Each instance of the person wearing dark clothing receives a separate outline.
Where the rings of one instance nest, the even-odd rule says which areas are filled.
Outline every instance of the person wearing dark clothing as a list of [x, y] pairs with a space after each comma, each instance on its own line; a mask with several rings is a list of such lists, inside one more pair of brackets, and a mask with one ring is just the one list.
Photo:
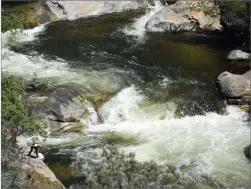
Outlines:
[[42, 148], [42, 145], [37, 143], [33, 143], [30, 149], [30, 151], [28, 155], [29, 156], [30, 156], [33, 150], [34, 148], [35, 150], [36, 156], [38, 159], [38, 148]]

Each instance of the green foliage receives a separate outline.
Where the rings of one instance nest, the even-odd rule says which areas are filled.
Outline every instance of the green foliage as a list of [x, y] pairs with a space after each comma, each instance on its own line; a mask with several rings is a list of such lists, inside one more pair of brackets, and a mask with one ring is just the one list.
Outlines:
[[182, 188], [182, 184], [180, 176], [175, 167], [168, 165], [157, 165], [154, 161], [141, 163], [135, 160], [135, 155], [132, 153], [127, 154], [121, 153], [118, 150], [115, 146], [109, 146], [102, 149], [101, 160], [96, 161], [88, 159], [80, 159], [76, 162], [73, 165], [77, 172], [82, 174], [80, 175], [85, 178], [81, 186], [74, 186], [74, 188], [104, 188], [115, 189], [119, 188], [124, 189], [147, 188]]
[[203, 11], [205, 15], [210, 16], [214, 18], [218, 18], [219, 16], [220, 10], [218, 6], [219, 5], [215, 5], [212, 0], [208, 0], [210, 1], [198, 1], [190, 3], [189, 9], [192, 11], [198, 12]]
[[209, 1], [197, 1], [190, 3], [190, 5], [189, 9], [193, 11], [198, 12], [203, 11], [205, 14], [214, 18], [218, 18], [220, 14], [219, 15], [220, 11], [222, 14], [230, 13], [247, 14], [248, 12], [248, 6], [247, 2], [241, 0], [233, 1], [208, 0]]
[[6, 77], [4, 76], [2, 79], [2, 124], [6, 126], [6, 123], [10, 123], [15, 125], [19, 125], [21, 126], [24, 133], [28, 133], [41, 132], [41, 124], [35, 117], [31, 116], [28, 115], [28, 113], [27, 108], [22, 100], [22, 96], [24, 95], [24, 83], [21, 77], [10, 76]]
[[27, 108], [22, 100], [22, 96], [24, 93], [24, 84], [23, 80], [19, 77], [11, 76], [3, 76], [2, 81], [2, 112], [1, 127], [2, 161], [2, 165], [6, 165], [10, 162], [14, 162], [20, 158], [22, 158], [23, 149], [17, 145], [16, 136], [23, 134], [31, 134], [36, 133], [45, 134], [42, 128], [42, 124], [34, 117], [28, 115]]
[[17, 28], [18, 29], [23, 29], [27, 27], [28, 27], [27, 15], [23, 12], [17, 10], [13, 10], [8, 8], [2, 8], [2, 32], [5, 32], [9, 30], [12, 30], [12, 32], [15, 32]]
[[229, 12], [233, 13], [246, 14], [248, 10], [248, 6], [246, 1], [240, 1], [242, 0], [236, 1], [220, 1], [218, 0], [217, 3], [222, 13], [226, 13]]

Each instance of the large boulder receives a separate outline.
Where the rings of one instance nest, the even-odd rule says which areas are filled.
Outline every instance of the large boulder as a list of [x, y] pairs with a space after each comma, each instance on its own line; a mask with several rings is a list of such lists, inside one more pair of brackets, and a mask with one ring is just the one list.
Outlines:
[[[199, 29], [206, 30], [214, 31], [217, 30], [221, 30], [222, 28], [219, 17], [212, 17], [207, 14], [206, 14], [201, 10], [196, 12], [191, 10], [191, 6], [196, 7], [198, 2], [178, 1], [176, 3], [165, 7], [153, 15], [148, 21], [145, 26], [147, 31], [167, 31], [172, 32], [191, 31], [195, 31]], [[212, 4], [208, 3], [207, 6], [214, 6], [213, 2]]]
[[147, 31], [161, 31], [166, 32], [164, 31], [173, 32], [179, 32], [184, 31], [195, 30], [195, 25], [182, 15], [180, 14], [175, 13], [169, 6], [165, 7], [152, 16], [147, 22], [145, 27]]
[[250, 150], [251, 146], [249, 145], [245, 147], [244, 152], [245, 156], [250, 160]]
[[227, 59], [234, 60], [248, 60], [250, 58], [250, 54], [242, 51], [240, 50], [235, 50], [231, 51], [227, 56]]
[[[24, 185], [26, 188], [39, 189], [65, 189], [64, 185], [57, 179], [55, 175], [43, 161], [41, 158], [33, 158], [28, 156], [23, 159], [21, 166], [22, 172], [23, 170], [24, 181]], [[43, 157], [43, 155], [39, 153], [39, 157]]]
[[82, 94], [83, 96], [86, 91], [79, 90], [75, 90], [64, 88], [57, 88], [50, 91], [47, 91], [43, 93], [39, 92], [39, 94], [33, 94], [29, 96], [26, 100], [29, 108], [29, 113], [35, 115], [46, 122], [48, 126], [50, 131], [75, 131], [80, 130], [88, 124], [94, 124], [100, 121], [99, 119], [94, 108], [90, 102], [85, 99], [79, 98]]
[[142, 8], [146, 8], [148, 5], [147, 1], [46, 1], [47, 4], [53, 13], [55, 13], [59, 18], [64, 19], [76, 19], [82, 17], [86, 17], [95, 15], [99, 15], [108, 13], [124, 11], [129, 10], [134, 10]]
[[239, 98], [245, 96], [247, 96], [246, 97], [251, 95], [250, 84], [251, 84], [250, 80], [251, 76], [251, 70], [249, 70], [249, 71], [242, 75], [233, 74], [229, 72], [226, 71], [220, 74], [217, 79], [218, 87], [219, 85], [220, 90], [223, 94], [225, 96], [228, 98]]

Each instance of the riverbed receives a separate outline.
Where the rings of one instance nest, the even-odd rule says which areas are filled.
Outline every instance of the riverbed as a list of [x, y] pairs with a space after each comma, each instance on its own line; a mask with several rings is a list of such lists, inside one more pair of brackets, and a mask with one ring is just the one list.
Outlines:
[[52, 85], [57, 86], [71, 87], [76, 86], [90, 91], [94, 94], [109, 94], [107, 101], [95, 109], [101, 120], [97, 122], [91, 122], [82, 133], [49, 135], [44, 144], [45, 161], [63, 184], [68, 187], [82, 179], [71, 167], [72, 163], [82, 157], [92, 157], [99, 149], [108, 144], [114, 144], [126, 152], [135, 152], [137, 161], [148, 161], [153, 160], [159, 164], [166, 163], [180, 168], [184, 165], [189, 167], [185, 173], [196, 180], [206, 175], [215, 179], [230, 188], [250, 188], [250, 164], [243, 154], [243, 148], [250, 143], [250, 129], [247, 120], [247, 114], [236, 107], [226, 106], [214, 83], [218, 75], [224, 71], [235, 73], [243, 73], [248, 70], [249, 66], [247, 62], [236, 63], [226, 60], [227, 53], [242, 44], [221, 34], [189, 33], [174, 34], [170, 33], [146, 33], [143, 24], [147, 12], [132, 12], [114, 13], [96, 17], [82, 18], [75, 20], [63, 20], [39, 26], [15, 37], [8, 34], [3, 34], [2, 67], [2, 73], [19, 75], [28, 81], [36, 75], [39, 80], [48, 82]]

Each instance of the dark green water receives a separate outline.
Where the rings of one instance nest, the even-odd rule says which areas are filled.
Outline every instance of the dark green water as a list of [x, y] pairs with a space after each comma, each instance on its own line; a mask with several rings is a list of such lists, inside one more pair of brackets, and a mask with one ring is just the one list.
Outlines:
[[[81, 79], [80, 76], [87, 76], [92, 75], [92, 80], [97, 74], [97, 80], [92, 81], [100, 84], [100, 88], [95, 85], [92, 89], [98, 91], [116, 93], [125, 88], [133, 85], [152, 102], [158, 103], [175, 102], [180, 110], [186, 115], [200, 115], [210, 111], [221, 113], [224, 104], [217, 90], [214, 82], [218, 75], [224, 71], [228, 71], [234, 73], [243, 73], [249, 69], [249, 62], [240, 62], [236, 63], [226, 60], [227, 53], [236, 48], [242, 45], [241, 41], [237, 41], [219, 34], [212, 34], [208, 35], [191, 33], [172, 34], [168, 33], [147, 33], [143, 39], [139, 40], [135, 37], [126, 35], [123, 31], [123, 28], [133, 23], [136, 17], [140, 17], [143, 13], [115, 13], [92, 18], [80, 19], [73, 21], [60, 21], [48, 24], [46, 30], [39, 34], [38, 39], [28, 43], [11, 48], [16, 52], [28, 55], [43, 56], [46, 61], [50, 62], [57, 61], [59, 57], [64, 60], [61, 63], [55, 62], [55, 64], [62, 64], [67, 61], [68, 74], [78, 73], [75, 80]], [[102, 146], [99, 140], [93, 143], [83, 142], [74, 146], [61, 146], [61, 145], [49, 147], [44, 151], [45, 157], [45, 161], [66, 187], [78, 182], [80, 178], [79, 179], [69, 165], [76, 159], [76, 146], [80, 146], [79, 151], [84, 153], [86, 149]], [[87, 84], [83, 82], [81, 86], [86, 88]], [[91, 139], [83, 135], [83, 136], [87, 141]], [[105, 82], [105, 78], [109, 76], [109, 80]], [[87, 86], [92, 88], [92, 83]], [[66, 80], [69, 75], [65, 75]], [[70, 83], [73, 81], [66, 81]]]
[[[121, 31], [125, 26], [129, 25], [134, 21], [135, 17], [139, 17], [144, 13], [116, 13], [97, 17], [72, 21], [60, 21], [49, 24], [46, 30], [38, 37], [40, 39], [16, 49], [18, 51], [27, 54], [35, 51], [39, 54], [41, 54], [52, 60], [58, 57], [62, 58], [69, 63], [70, 68], [79, 69], [86, 69], [98, 71], [103, 71], [112, 67], [129, 72], [129, 76], [121, 79], [125, 80], [120, 88], [134, 84], [141, 88], [147, 94], [157, 101], [174, 100], [182, 101], [183, 98], [190, 102], [210, 102], [218, 103], [214, 81], [221, 72], [226, 71], [237, 73], [242, 73], [249, 69], [249, 62], [234, 63], [226, 60], [227, 53], [241, 45], [242, 43], [220, 35], [208, 35], [189, 33], [176, 34], [164, 33], [147, 33], [144, 39], [140, 41], [135, 37], [127, 35]], [[164, 77], [176, 81], [169, 85], [168, 93], [165, 93], [166, 88], [156, 88], [156, 84], [162, 81]]]

